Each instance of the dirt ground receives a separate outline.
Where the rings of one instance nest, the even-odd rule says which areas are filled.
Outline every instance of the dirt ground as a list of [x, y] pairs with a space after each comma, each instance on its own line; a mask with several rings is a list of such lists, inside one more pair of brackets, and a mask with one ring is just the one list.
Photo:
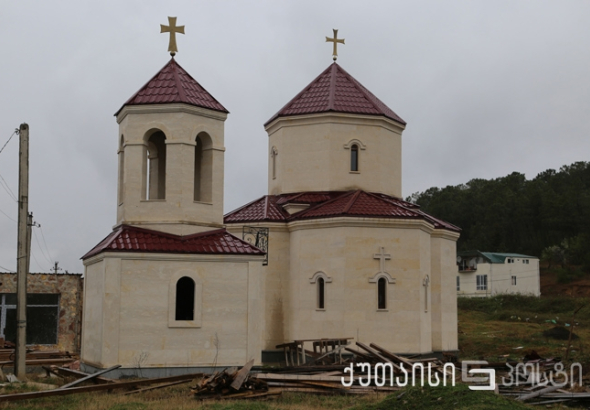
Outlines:
[[566, 284], [561, 284], [557, 282], [557, 277], [553, 272], [549, 272], [545, 269], [541, 267], [541, 296], [554, 296], [563, 295], [579, 297], [590, 297], [590, 277], [579, 279]]

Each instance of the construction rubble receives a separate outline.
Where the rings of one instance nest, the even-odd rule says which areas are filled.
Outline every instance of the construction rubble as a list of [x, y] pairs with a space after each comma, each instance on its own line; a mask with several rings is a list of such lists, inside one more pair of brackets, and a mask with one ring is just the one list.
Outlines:
[[[265, 368], [254, 366], [253, 359], [240, 368], [236, 367], [225, 368], [211, 373], [198, 373], [156, 378], [129, 380], [118, 380], [107, 378], [106, 374], [120, 367], [119, 365], [90, 374], [80, 371], [78, 362], [66, 352], [30, 352], [26, 359], [45, 369], [47, 376], [63, 378], [66, 384], [49, 390], [4, 395], [0, 395], [0, 402], [12, 401], [100, 391], [136, 394], [180, 384], [191, 384], [187, 394], [200, 401], [244, 399], [261, 399], [280, 395], [284, 392], [292, 392], [328, 395], [341, 394], [350, 395], [383, 393], [389, 394], [413, 385], [448, 386], [468, 381], [469, 385], [490, 386], [491, 380], [484, 378], [473, 378], [468, 370], [479, 369], [495, 374], [495, 392], [529, 404], [548, 404], [590, 400], [590, 391], [584, 388], [586, 379], [579, 364], [565, 370], [559, 358], [541, 358], [533, 351], [520, 363], [507, 361], [496, 363], [469, 361], [458, 363], [455, 356], [444, 354], [444, 359], [417, 357], [404, 357], [395, 354], [376, 344], [350, 343], [351, 338], [333, 339], [300, 340], [278, 345], [283, 351], [286, 366]], [[4, 361], [12, 364], [13, 356], [7, 349], [0, 349]], [[312, 350], [304, 349], [311, 344]], [[40, 362], [53, 360], [57, 363]]]

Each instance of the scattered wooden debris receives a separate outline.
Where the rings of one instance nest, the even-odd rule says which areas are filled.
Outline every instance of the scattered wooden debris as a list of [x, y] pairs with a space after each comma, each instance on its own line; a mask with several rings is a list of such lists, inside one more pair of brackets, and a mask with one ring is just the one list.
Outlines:
[[209, 375], [203, 376], [191, 390], [195, 397], [202, 399], [220, 398], [221, 395], [233, 398], [245, 398], [248, 396], [259, 395], [268, 392], [268, 386], [266, 382], [257, 378], [251, 377], [249, 373], [254, 363], [253, 359], [239, 370], [235, 367], [229, 368]]

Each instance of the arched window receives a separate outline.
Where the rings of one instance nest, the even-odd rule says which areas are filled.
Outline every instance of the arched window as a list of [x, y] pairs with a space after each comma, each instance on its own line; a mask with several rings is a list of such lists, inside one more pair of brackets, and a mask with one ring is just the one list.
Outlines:
[[194, 171], [194, 200], [201, 202], [212, 202], [212, 172], [213, 156], [212, 141], [209, 135], [203, 132], [196, 137]]
[[350, 170], [353, 171], [358, 171], [359, 169], [359, 150], [358, 145], [354, 144], [351, 148], [351, 161]]
[[194, 320], [195, 292], [195, 284], [194, 280], [185, 276], [178, 280], [176, 287], [176, 309], [175, 320], [181, 320], [190, 321]]
[[378, 309], [386, 309], [386, 298], [387, 282], [385, 278], [381, 277], [378, 281]]
[[156, 131], [151, 135], [147, 141], [148, 148], [147, 151], [147, 193], [146, 197], [148, 200], [157, 199], [165, 199], [166, 183], [166, 135], [161, 131]]
[[125, 136], [121, 135], [120, 143], [118, 152], [119, 158], [119, 170], [118, 191], [118, 202], [119, 204], [123, 203], [124, 197], [124, 137]]
[[324, 309], [325, 307], [325, 283], [324, 279], [320, 277], [317, 282], [318, 298], [318, 309]]

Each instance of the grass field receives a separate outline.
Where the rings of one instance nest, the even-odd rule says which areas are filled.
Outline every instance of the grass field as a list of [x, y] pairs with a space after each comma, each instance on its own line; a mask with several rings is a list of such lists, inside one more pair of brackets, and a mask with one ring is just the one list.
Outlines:
[[[296, 394], [288, 394], [269, 400], [202, 403], [191, 397], [189, 389], [190, 383], [130, 396], [103, 393], [83, 394], [10, 403], [0, 403], [0, 409], [39, 410], [43, 409], [124, 410], [204, 409], [209, 410], [243, 409], [268, 410], [348, 409], [352, 410], [421, 409], [461, 410], [474, 409], [519, 409], [532, 408], [492, 393], [469, 391], [465, 385], [452, 388], [412, 388], [389, 395], [345, 396], [319, 396]], [[590, 337], [590, 299], [563, 296], [540, 298], [504, 295], [483, 299], [459, 299], [459, 359], [484, 359], [491, 362], [522, 359], [525, 354], [533, 350], [543, 357], [564, 357], [567, 340], [557, 340], [543, 336], [543, 331], [559, 326], [569, 329], [572, 324], [572, 313], [581, 306], [585, 306], [577, 313], [575, 332], [580, 338], [574, 341], [570, 359], [581, 363], [586, 367], [590, 362], [590, 347], [587, 342]], [[13, 384], [2, 387], [1, 394], [6, 394], [39, 389], [33, 384]], [[53, 382], [58, 379], [37, 379], [33, 376], [32, 380], [43, 383]]]

